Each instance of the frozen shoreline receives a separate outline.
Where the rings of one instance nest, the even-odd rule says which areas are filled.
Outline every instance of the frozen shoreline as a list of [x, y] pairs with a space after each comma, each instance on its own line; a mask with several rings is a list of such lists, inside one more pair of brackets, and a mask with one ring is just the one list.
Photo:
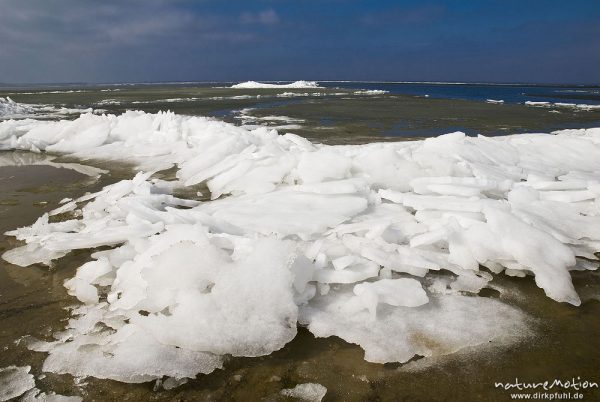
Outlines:
[[[15, 263], [49, 262], [72, 249], [121, 244], [117, 249], [94, 254], [97, 261], [82, 266], [66, 288], [86, 305], [76, 310], [67, 332], [56, 342], [32, 346], [49, 352], [45, 370], [137, 382], [162, 376], [189, 377], [221, 366], [221, 355], [256, 356], [277, 350], [294, 337], [296, 321], [318, 336], [335, 335], [364, 347], [368, 361], [406, 361], [414, 355], [435, 355], [441, 352], [410, 336], [416, 332], [443, 344], [443, 353], [510, 337], [515, 327], [526, 333], [526, 318], [520, 311], [490, 298], [463, 296], [484, 289], [493, 275], [478, 268], [480, 264], [497, 274], [521, 275], [534, 272], [537, 283], [553, 299], [578, 304], [568, 270], [594, 268], [576, 255], [592, 259], [598, 250], [598, 173], [600, 169], [600, 129], [564, 131], [555, 135], [533, 134], [493, 138], [469, 138], [457, 133], [417, 142], [349, 146], [324, 146], [264, 128], [249, 130], [214, 120], [163, 113], [129, 112], [118, 117], [85, 115], [75, 121], [39, 122], [33, 120], [0, 122], [1, 148], [66, 153], [79, 158], [133, 159], [141, 169], [150, 171], [178, 165], [178, 184], [151, 179], [146, 173], [108, 187], [98, 193], [64, 205], [60, 212], [75, 212], [71, 221], [50, 224], [44, 216], [34, 226], [13, 232], [29, 245], [7, 252], [4, 258]], [[206, 181], [214, 199], [230, 193], [230, 197], [203, 203], [171, 197], [173, 185], [193, 185]], [[142, 351], [161, 365], [129, 357]], [[164, 328], [180, 328], [177, 333], [164, 335]], [[439, 274], [440, 268], [452, 272], [452, 276]], [[188, 317], [203, 317], [200, 323]], [[114, 332], [99, 329], [108, 325]]]

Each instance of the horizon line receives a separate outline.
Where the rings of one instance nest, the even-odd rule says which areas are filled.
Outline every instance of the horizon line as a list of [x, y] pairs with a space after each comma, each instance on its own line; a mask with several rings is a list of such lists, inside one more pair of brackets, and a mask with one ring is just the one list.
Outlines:
[[65, 82], [20, 82], [16, 83], [6, 82], [0, 82], [0, 87], [39, 86], [75, 86], [79, 85], [86, 86], [145, 85], [192, 84], [233, 84], [254, 81], [264, 83], [290, 83], [298, 81], [304, 81], [322, 83], [357, 83], [380, 84], [417, 84], [440, 85], [478, 85], [501, 86], [560, 86], [567, 87], [571, 86], [584, 87], [600, 87], [600, 82], [592, 83], [572, 83], [567, 82], [557, 83], [531, 82], [495, 82], [475, 81], [471, 82], [465, 81], [412, 81], [404, 80], [400, 81], [396, 80], [318, 80], [312, 79], [290, 80], [209, 80], [205, 81], [197, 80], [178, 80], [156, 81], [90, 82], [83, 81]]

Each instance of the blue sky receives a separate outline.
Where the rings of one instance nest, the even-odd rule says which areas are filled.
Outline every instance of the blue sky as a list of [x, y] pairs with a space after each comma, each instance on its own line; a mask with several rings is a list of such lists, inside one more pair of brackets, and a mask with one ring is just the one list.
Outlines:
[[600, 83], [600, 1], [455, 0], [450, 1], [266, 0], [262, 1], [160, 0], [0, 0], [0, 82], [104, 82], [214, 80], [366, 80], [585, 83]]

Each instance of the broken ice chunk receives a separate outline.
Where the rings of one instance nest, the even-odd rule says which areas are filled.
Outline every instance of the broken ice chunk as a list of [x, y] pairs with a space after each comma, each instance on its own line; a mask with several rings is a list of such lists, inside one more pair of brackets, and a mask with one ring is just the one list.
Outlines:
[[427, 303], [429, 300], [419, 281], [411, 278], [400, 278], [398, 279], [380, 279], [374, 282], [366, 282], [355, 285], [353, 289], [354, 294], [360, 299], [371, 314], [371, 319], [375, 321], [377, 305], [381, 303], [397, 306], [416, 307]]
[[333, 283], [354, 283], [377, 276], [379, 272], [379, 265], [370, 261], [360, 259], [358, 262], [342, 270], [338, 270], [327, 268], [321, 269], [317, 269], [314, 274], [314, 278], [317, 282], [326, 284]]

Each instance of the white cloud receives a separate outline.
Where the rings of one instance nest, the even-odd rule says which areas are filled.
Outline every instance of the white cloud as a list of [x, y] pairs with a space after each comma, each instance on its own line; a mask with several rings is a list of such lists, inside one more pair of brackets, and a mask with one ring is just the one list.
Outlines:
[[[134, 75], [133, 79], [139, 79], [137, 72], [158, 71], [160, 63], [166, 65], [168, 61], [177, 68], [185, 68], [186, 63], [176, 63], [172, 55], [185, 56], [188, 65], [191, 59], [197, 60], [205, 52], [219, 53], [228, 48], [234, 49], [264, 40], [260, 32], [256, 32], [255, 26], [239, 24], [238, 12], [217, 13], [209, 7], [203, 8], [183, 0], [131, 0], [127, 1], [41, 0], [0, 0], [0, 82], [95, 80], [111, 76], [111, 68], [120, 73]], [[272, 24], [278, 21], [277, 14], [269, 10], [251, 16], [257, 24]], [[151, 55], [170, 55], [152, 60]]]

